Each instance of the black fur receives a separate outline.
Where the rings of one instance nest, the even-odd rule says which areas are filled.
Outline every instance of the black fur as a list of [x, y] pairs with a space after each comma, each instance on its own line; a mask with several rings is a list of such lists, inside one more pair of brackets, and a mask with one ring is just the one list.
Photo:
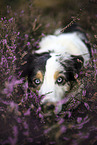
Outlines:
[[87, 41], [83, 40], [83, 41], [87, 47], [90, 55], [90, 58], [92, 58], [91, 45], [87, 39]]
[[85, 34], [83, 30], [77, 23], [72, 23], [74, 24], [70, 25], [67, 27], [66, 28], [63, 32], [66, 33], [68, 33], [71, 32], [69, 33], [73, 32], [77, 32], [77, 31]]
[[77, 56], [71, 55], [71, 58], [67, 60], [64, 61], [66, 62], [61, 63], [64, 67], [66, 71], [65, 73], [66, 77], [66, 80], [70, 82], [72, 81], [76, 81], [74, 75], [75, 77], [76, 72], [78, 74], [83, 65], [84, 61], [83, 57], [79, 55]]
[[28, 54], [22, 59], [27, 62], [23, 65], [21, 65], [20, 70], [21, 68], [22, 72], [21, 76], [23, 77], [27, 76], [28, 78], [29, 86], [33, 85], [32, 82], [33, 77], [35, 76], [37, 71], [39, 71], [39, 70], [43, 72], [43, 75], [45, 71], [46, 61], [51, 57], [49, 53], [43, 53], [39, 54]]

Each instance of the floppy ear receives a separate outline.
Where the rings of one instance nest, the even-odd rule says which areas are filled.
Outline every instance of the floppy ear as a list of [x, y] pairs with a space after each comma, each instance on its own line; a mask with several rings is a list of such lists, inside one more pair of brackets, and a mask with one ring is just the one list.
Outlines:
[[28, 76], [30, 72], [31, 63], [33, 63], [34, 55], [32, 54], [26, 54], [22, 59], [23, 62], [20, 67], [20, 71], [22, 71], [21, 76], [22, 77]]
[[81, 55], [75, 56], [76, 55], [71, 55], [71, 60], [70, 60], [72, 65], [73, 65], [75, 72], [77, 72], [78, 73], [82, 67], [83, 66], [84, 60], [82, 56]]
[[77, 56], [71, 55], [70, 59], [66, 60], [65, 61], [65, 65], [64, 66], [66, 70], [66, 77], [68, 81], [74, 81], [75, 79], [75, 77], [74, 77], [76, 73], [78, 74], [81, 69], [83, 65], [84, 61], [83, 57], [79, 55]]
[[35, 53], [33, 54], [29, 54], [25, 55], [22, 59], [23, 63], [21, 64], [20, 69], [22, 72], [21, 77], [23, 77], [28, 76], [30, 79], [30, 75], [31, 77], [34, 76], [36, 74], [37, 70], [42, 70], [44, 73], [45, 67], [45, 66], [47, 59], [49, 59], [51, 57], [49, 53], [43, 53], [39, 54]]

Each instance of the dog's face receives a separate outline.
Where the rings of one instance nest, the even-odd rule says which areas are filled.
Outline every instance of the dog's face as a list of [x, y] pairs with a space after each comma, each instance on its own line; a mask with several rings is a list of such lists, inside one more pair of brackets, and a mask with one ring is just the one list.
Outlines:
[[[42, 100], [41, 99], [41, 104], [54, 104], [55, 106], [65, 97], [66, 93], [70, 91], [72, 81], [75, 81], [75, 77], [74, 79], [75, 74], [79, 71], [83, 63], [83, 58], [80, 56], [74, 56], [66, 55], [66, 58], [65, 56], [47, 53], [44, 53], [40, 54], [33, 54], [29, 55], [24, 58], [24, 61], [26, 61], [25, 65], [22, 66], [23, 73], [21, 74], [24, 76], [28, 76], [28, 81], [29, 87], [30, 87], [34, 90], [38, 90], [40, 95], [42, 95], [44, 96]], [[58, 105], [57, 107], [57, 111], [58, 113], [61, 109], [62, 105]]]

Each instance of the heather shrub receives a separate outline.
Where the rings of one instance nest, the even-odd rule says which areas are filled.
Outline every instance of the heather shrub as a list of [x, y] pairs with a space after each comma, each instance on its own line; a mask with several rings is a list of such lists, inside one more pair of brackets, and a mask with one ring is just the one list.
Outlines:
[[[51, 18], [46, 22], [43, 22], [43, 19], [30, 4], [27, 10], [23, 10], [18, 12], [13, 12], [10, 7], [7, 7], [7, 16], [0, 19], [0, 28], [1, 32], [0, 37], [0, 145], [14, 145], [21, 144], [26, 145], [31, 144], [42, 144], [46, 145], [51, 144], [64, 145], [62, 144], [75, 145], [82, 145], [87, 143], [89, 145], [95, 145], [97, 142], [97, 54], [96, 35], [96, 31], [95, 24], [91, 25], [92, 35], [87, 34], [89, 40], [92, 40], [91, 47], [92, 45], [92, 58], [90, 62], [85, 69], [80, 72], [80, 78], [76, 78], [82, 84], [85, 86], [80, 93], [75, 96], [71, 95], [71, 99], [68, 103], [63, 106], [63, 110], [57, 115], [52, 112], [50, 113], [44, 113], [40, 105], [41, 96], [39, 96], [37, 91], [33, 93], [28, 87], [28, 83], [26, 78], [20, 78], [21, 71], [19, 71], [19, 67], [23, 61], [22, 59], [25, 54], [33, 51], [39, 48], [38, 44], [41, 37], [48, 33], [53, 32], [53, 28], [55, 27], [55, 23], [51, 22], [52, 26], [52, 30], [50, 30], [50, 25], [47, 23]], [[90, 28], [90, 24], [91, 18], [88, 17], [89, 25], [88, 23], [88, 28]], [[81, 18], [81, 23], [82, 23], [85, 18], [84, 16], [83, 20]], [[79, 94], [81, 97], [81, 99], [78, 99]], [[93, 34], [93, 40], [91, 38]], [[75, 86], [77, 87], [72, 89], [75, 89], [79, 86]], [[60, 26], [58, 24], [56, 27]], [[44, 17], [47, 19], [47, 16]], [[97, 17], [96, 15], [93, 17]]]

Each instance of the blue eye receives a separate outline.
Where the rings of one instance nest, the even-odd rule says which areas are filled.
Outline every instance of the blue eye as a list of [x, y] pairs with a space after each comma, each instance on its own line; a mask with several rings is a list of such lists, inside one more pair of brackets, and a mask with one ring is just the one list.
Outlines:
[[40, 79], [34, 79], [34, 81], [33, 81], [35, 85], [38, 85], [36, 86], [40, 85], [41, 82]]
[[64, 85], [65, 81], [65, 78], [62, 76], [58, 77], [58, 79], [56, 81], [57, 84], [60, 85]]

